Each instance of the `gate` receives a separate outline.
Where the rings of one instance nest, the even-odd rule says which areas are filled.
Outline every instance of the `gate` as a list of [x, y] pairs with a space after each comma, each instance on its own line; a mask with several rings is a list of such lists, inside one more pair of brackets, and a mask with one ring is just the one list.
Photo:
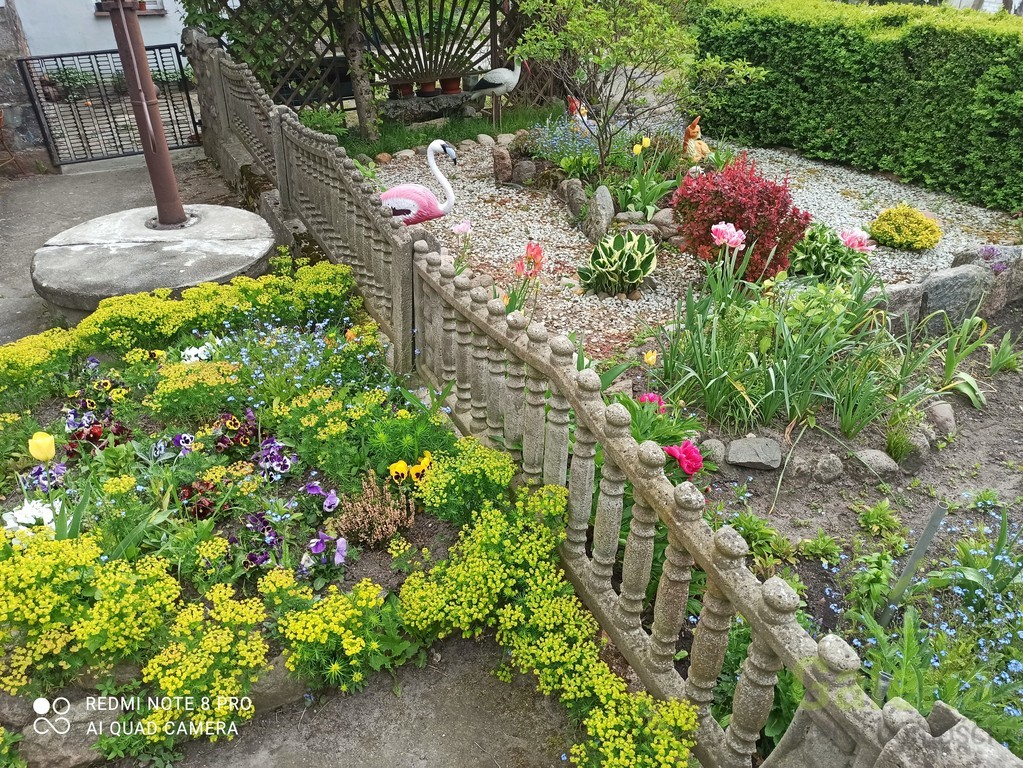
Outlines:
[[[17, 63], [40, 123], [53, 164], [61, 165], [140, 154], [142, 147], [119, 58], [116, 49], [55, 55], [19, 58]], [[173, 44], [146, 46], [149, 64], [158, 95], [159, 107], [169, 148], [174, 149], [197, 145], [199, 141], [198, 105], [193, 100], [190, 69], [185, 67], [178, 47]]]

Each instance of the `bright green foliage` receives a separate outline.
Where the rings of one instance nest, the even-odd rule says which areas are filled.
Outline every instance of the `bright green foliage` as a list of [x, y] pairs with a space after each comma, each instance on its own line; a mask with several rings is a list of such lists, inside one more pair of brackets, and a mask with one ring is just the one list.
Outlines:
[[473, 511], [481, 507], [485, 501], [498, 503], [507, 496], [507, 489], [515, 475], [515, 468], [511, 458], [508, 454], [486, 447], [473, 437], [459, 439], [450, 454], [440, 454], [433, 457], [433, 464], [420, 483], [415, 487], [414, 496], [423, 506], [425, 511], [442, 519], [461, 524], [468, 523]]
[[313, 109], [304, 109], [298, 112], [299, 119], [303, 125], [315, 131], [342, 139], [348, 132], [346, 117], [347, 113], [342, 110], [325, 107], [320, 107]]
[[814, 276], [829, 280], [848, 279], [856, 272], [867, 266], [869, 260], [868, 255], [845, 245], [834, 230], [823, 222], [815, 222], [808, 229], [803, 239], [797, 243], [789, 255], [789, 273]]
[[797, 547], [801, 555], [821, 560], [822, 565], [837, 564], [842, 551], [838, 541], [832, 536], [826, 534], [822, 528], [818, 528], [816, 536], [812, 538], [802, 540]]
[[881, 245], [904, 250], [924, 250], [932, 248], [939, 242], [942, 234], [940, 227], [935, 221], [916, 209], [904, 203], [882, 211], [869, 227], [871, 236]]
[[588, 737], [571, 748], [574, 765], [610, 768], [686, 765], [695, 726], [695, 710], [682, 700], [656, 702], [647, 694], [628, 694], [624, 681], [613, 673], [600, 656], [597, 623], [583, 607], [557, 565], [557, 545], [564, 539], [563, 524], [567, 493], [562, 487], [547, 486], [522, 498], [507, 512], [485, 505], [445, 560], [428, 573], [412, 573], [401, 590], [401, 612], [406, 625], [433, 639], [460, 632], [465, 636], [476, 636], [488, 627], [497, 627], [497, 641], [510, 652], [509, 666], [499, 674], [509, 680], [512, 670], [534, 673], [541, 693], [558, 695], [570, 712], [582, 721]]
[[766, 146], [787, 145], [809, 156], [844, 162], [860, 168], [892, 171], [904, 180], [955, 193], [964, 198], [1009, 211], [1023, 209], [1023, 93], [1018, 65], [1023, 58], [1023, 20], [1012, 16], [897, 4], [872, 5], [836, 3], [828, 0], [711, 0], [695, 20], [701, 48], [723, 58], [744, 59], [767, 70], [766, 78], [741, 90], [718, 93], [718, 105], [703, 114], [705, 122], [744, 141]]
[[653, 272], [657, 265], [657, 242], [645, 235], [626, 231], [605, 237], [593, 250], [588, 265], [579, 268], [579, 274], [582, 286], [587, 289], [610, 294], [627, 293], [639, 287], [645, 278]]

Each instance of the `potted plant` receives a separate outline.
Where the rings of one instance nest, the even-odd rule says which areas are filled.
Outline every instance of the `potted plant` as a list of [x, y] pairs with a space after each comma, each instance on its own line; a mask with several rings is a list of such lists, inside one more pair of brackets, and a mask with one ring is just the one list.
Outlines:
[[413, 83], [398, 83], [396, 86], [398, 93], [398, 98], [409, 98], [413, 96]]
[[453, 95], [461, 93], [461, 76], [453, 76], [449, 77], [444, 77], [440, 78], [441, 92], [446, 95]]
[[426, 81], [418, 83], [419, 89], [418, 87], [417, 95], [421, 97], [432, 97], [437, 95], [437, 83], [435, 79], [431, 81]]
[[146, 0], [137, 0], [137, 4], [138, 6], [137, 11], [147, 11], [147, 4]]

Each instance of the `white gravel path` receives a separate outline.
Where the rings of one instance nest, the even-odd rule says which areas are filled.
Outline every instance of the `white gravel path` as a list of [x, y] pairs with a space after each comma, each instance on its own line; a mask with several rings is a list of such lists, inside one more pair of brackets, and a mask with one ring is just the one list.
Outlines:
[[[460, 239], [450, 229], [465, 219], [473, 224], [469, 267], [493, 275], [498, 286], [509, 287], [515, 282], [514, 264], [531, 238], [543, 245], [545, 260], [534, 318], [544, 321], [550, 333], [579, 333], [591, 358], [606, 359], [626, 353], [642, 330], [668, 322], [688, 283], [702, 279], [703, 268], [694, 258], [662, 249], [655, 275], [656, 287], [637, 301], [584, 297], [575, 285], [576, 269], [588, 260], [592, 247], [570, 220], [566, 206], [547, 191], [496, 186], [493, 176], [491, 150], [487, 147], [474, 146], [459, 150], [457, 167], [441, 157], [437, 161], [454, 188], [457, 203], [451, 215], [424, 224], [452, 253], [460, 250]], [[790, 152], [752, 148], [746, 151], [764, 175], [777, 179], [788, 177], [795, 204], [836, 228], [867, 226], [882, 209], [904, 201], [937, 216], [945, 235], [934, 250], [911, 253], [878, 247], [872, 258], [872, 267], [887, 282], [916, 281], [933, 270], [950, 266], [954, 252], [986, 243], [1012, 243], [1015, 232], [1008, 215], [957, 201], [946, 194], [925, 191], [887, 178], [805, 159]], [[378, 178], [385, 187], [412, 182], [425, 184], [440, 196], [442, 192], [427, 168], [425, 157], [398, 158], [378, 168]]]

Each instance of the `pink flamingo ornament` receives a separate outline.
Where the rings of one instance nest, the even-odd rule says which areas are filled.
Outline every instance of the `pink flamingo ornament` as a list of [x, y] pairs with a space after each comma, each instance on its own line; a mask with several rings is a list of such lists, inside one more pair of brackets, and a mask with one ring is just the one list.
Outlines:
[[445, 216], [453, 210], [455, 199], [452, 186], [438, 168], [435, 158], [437, 151], [443, 151], [457, 165], [457, 155], [454, 147], [439, 138], [430, 144], [427, 151], [428, 165], [444, 192], [445, 198], [442, 204], [426, 186], [418, 184], [405, 184], [394, 187], [383, 192], [380, 197], [383, 204], [391, 208], [393, 216], [400, 218], [405, 225], [412, 225]]

